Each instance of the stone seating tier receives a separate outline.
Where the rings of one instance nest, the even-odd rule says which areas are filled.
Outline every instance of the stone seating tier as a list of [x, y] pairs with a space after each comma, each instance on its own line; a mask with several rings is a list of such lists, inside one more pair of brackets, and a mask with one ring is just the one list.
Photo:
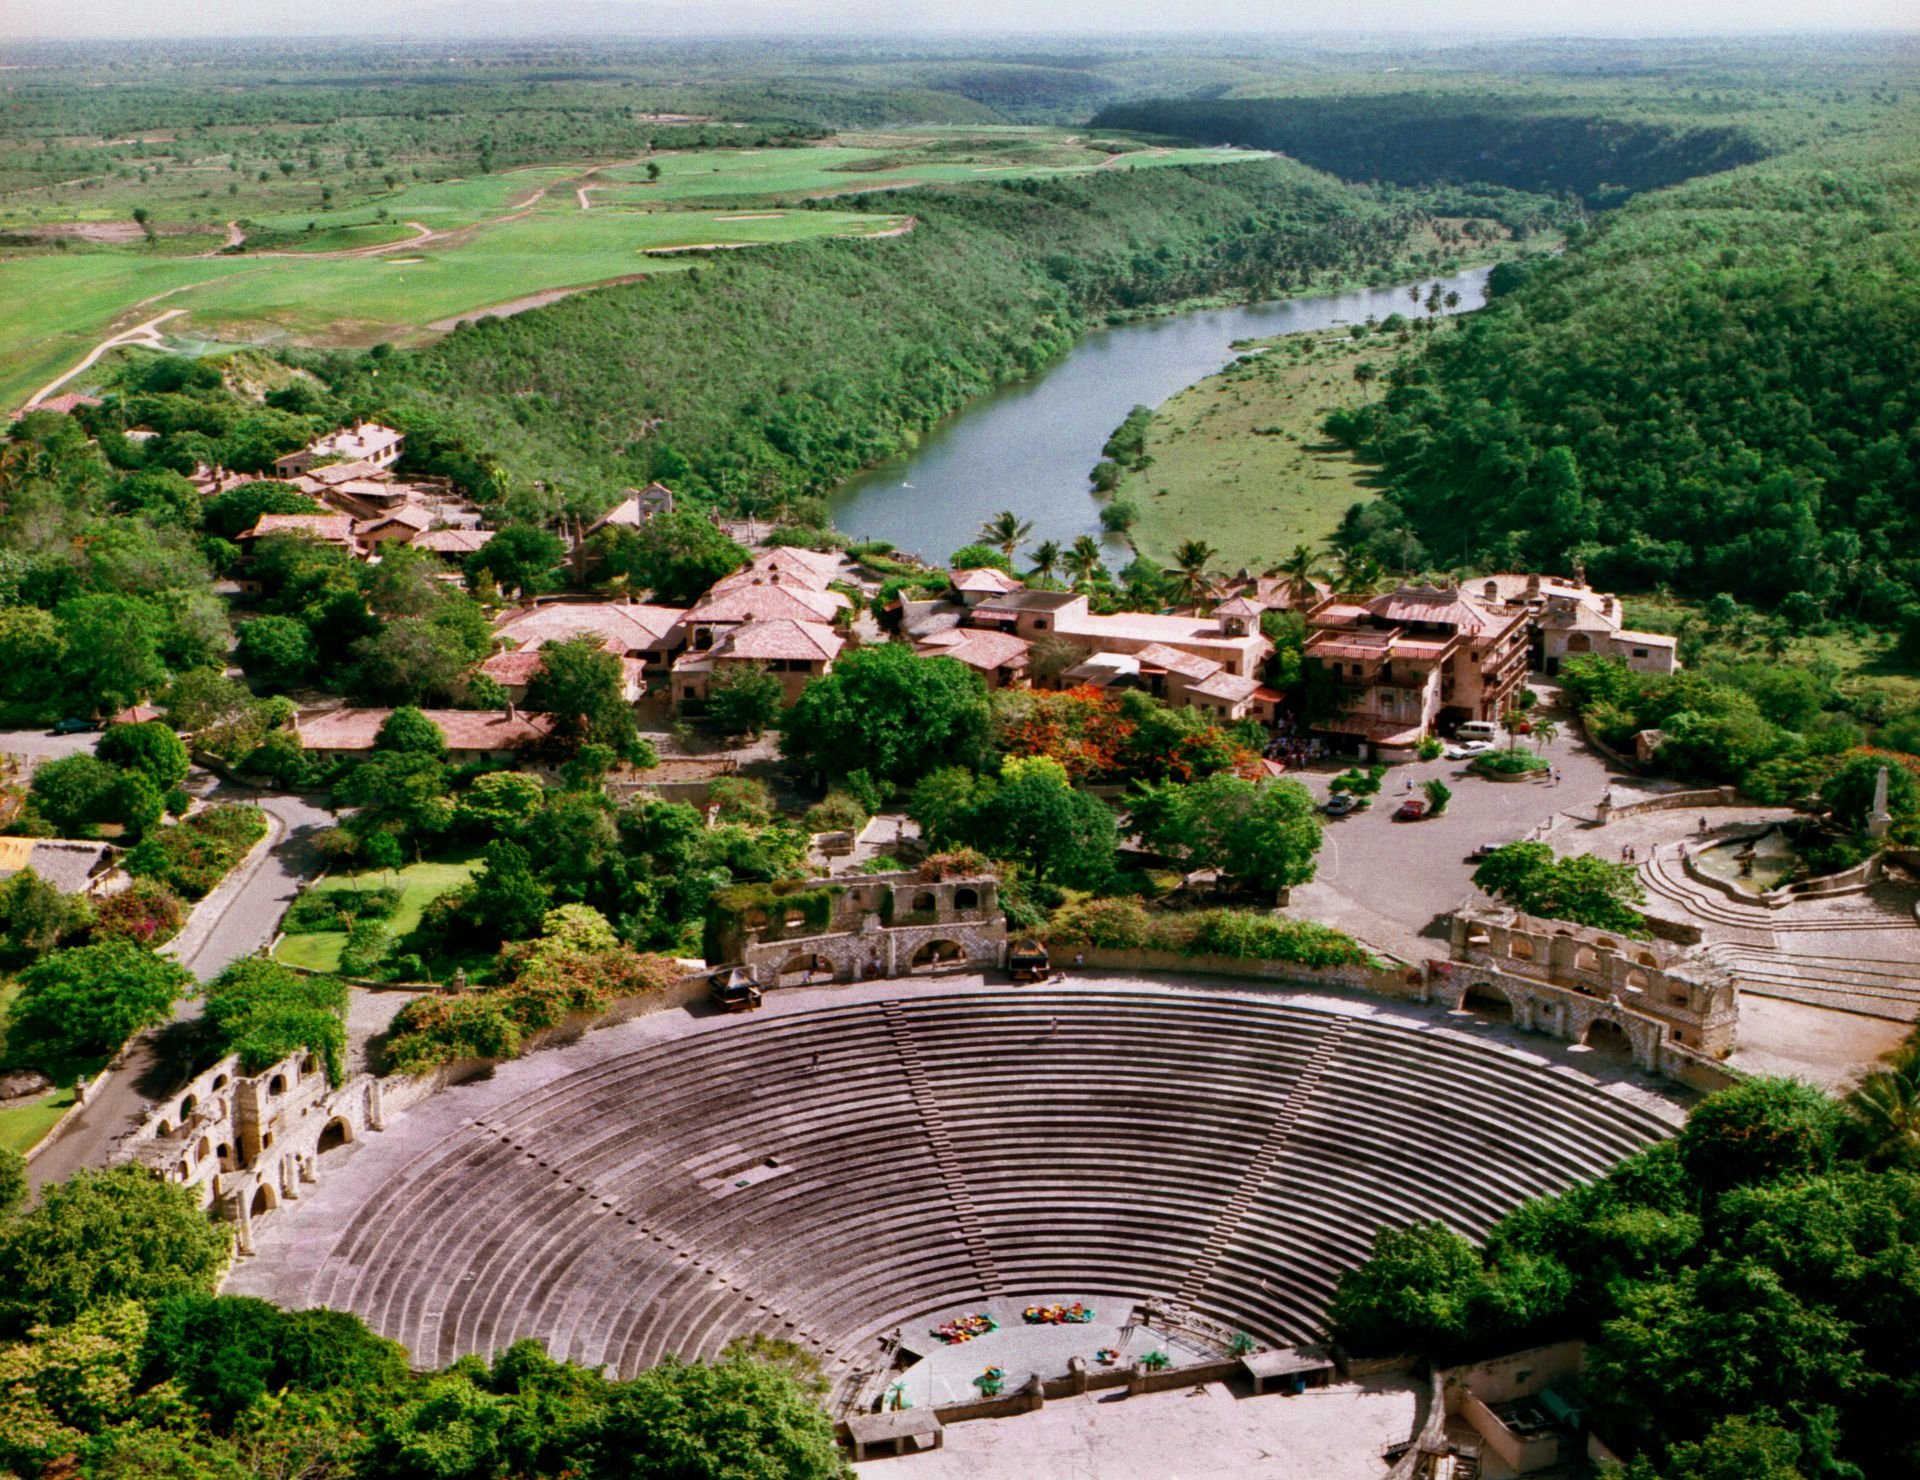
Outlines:
[[1515, 1203], [1592, 1176], [1667, 1129], [1656, 1117], [1584, 1081], [1505, 1052], [1379, 1017], [1354, 1018], [1287, 1000], [1094, 989], [917, 996], [743, 1020], [615, 1057], [496, 1109], [418, 1155], [368, 1197], [308, 1280], [304, 1302], [352, 1310], [432, 1364], [538, 1335], [556, 1355], [629, 1373], [669, 1355], [711, 1357], [733, 1336], [759, 1332], [808, 1342], [836, 1376], [874, 1361], [876, 1334], [967, 1300], [1071, 1290], [1119, 1303], [1186, 1296], [1199, 1314], [1275, 1343], [1314, 1335], [1339, 1271], [1364, 1257], [1375, 1228], [1433, 1216], [1475, 1236]]

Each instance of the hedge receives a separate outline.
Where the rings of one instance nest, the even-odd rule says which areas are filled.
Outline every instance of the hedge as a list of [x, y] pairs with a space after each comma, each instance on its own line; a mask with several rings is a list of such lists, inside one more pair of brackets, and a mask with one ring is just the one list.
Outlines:
[[1311, 967], [1377, 964], [1371, 954], [1349, 935], [1320, 923], [1261, 912], [1218, 909], [1178, 913], [1151, 912], [1136, 898], [1089, 899], [1056, 915], [1049, 933], [1051, 944], [1126, 950], [1161, 950], [1186, 956], [1221, 955], [1237, 959], [1284, 961]]
[[239, 1055], [243, 1073], [256, 1074], [303, 1048], [324, 1062], [329, 1081], [337, 1087], [345, 1078], [347, 986], [335, 977], [305, 974], [264, 958], [248, 958], [232, 965], [208, 987], [203, 1022], [211, 1038], [214, 1058], [231, 1052]]

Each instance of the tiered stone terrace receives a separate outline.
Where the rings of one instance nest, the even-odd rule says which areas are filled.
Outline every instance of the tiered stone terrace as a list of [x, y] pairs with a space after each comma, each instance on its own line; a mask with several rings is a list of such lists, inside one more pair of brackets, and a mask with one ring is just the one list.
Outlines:
[[1124, 1303], [1151, 1299], [1276, 1344], [1313, 1335], [1340, 1270], [1363, 1258], [1376, 1227], [1436, 1217], [1474, 1236], [1519, 1201], [1592, 1176], [1671, 1127], [1655, 1114], [1576, 1075], [1421, 1026], [1414, 1016], [1277, 996], [1111, 987], [946, 990], [894, 982], [847, 990], [830, 1005], [736, 1019], [628, 1025], [560, 1052], [558, 1077], [526, 1061], [418, 1107], [386, 1134], [342, 1152], [343, 1163], [234, 1274], [229, 1289], [354, 1311], [430, 1364], [537, 1335], [558, 1355], [629, 1374], [666, 1356], [709, 1357], [734, 1336], [757, 1331], [807, 1342], [848, 1390], [881, 1365], [877, 1338], [897, 1325], [979, 1298], [1047, 1299], [1065, 1291]]

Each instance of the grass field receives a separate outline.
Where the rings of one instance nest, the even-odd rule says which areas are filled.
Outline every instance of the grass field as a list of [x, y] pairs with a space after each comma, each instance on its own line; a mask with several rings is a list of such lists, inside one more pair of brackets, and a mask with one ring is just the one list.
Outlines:
[[[74, 1103], [74, 1092], [70, 1084], [28, 1102], [0, 1110], [0, 1146], [23, 1154], [40, 1140]], [[9, 982], [0, 984], [0, 1044], [4, 1043], [7, 1011], [19, 988]], [[91, 1065], [88, 1072], [97, 1072], [98, 1065]]]
[[418, 341], [438, 324], [550, 290], [576, 288], [642, 274], [683, 270], [697, 258], [649, 255], [657, 250], [713, 244], [760, 245], [832, 235], [868, 235], [894, 229], [899, 217], [835, 211], [798, 211], [760, 220], [720, 220], [721, 212], [576, 211], [567, 216], [536, 213], [481, 227], [443, 244], [359, 257], [244, 256], [193, 258], [142, 255], [140, 248], [101, 248], [0, 260], [0, 299], [10, 306], [0, 321], [0, 404], [15, 405], [76, 363], [103, 337], [171, 309], [186, 310], [162, 329], [170, 340], [365, 346], [383, 340]]
[[[386, 923], [390, 936], [397, 941], [417, 927], [427, 906], [436, 898], [472, 878], [477, 866], [476, 860], [422, 862], [406, 866], [393, 875], [331, 876], [312, 886], [319, 892], [350, 891], [363, 884], [367, 886], [399, 884], [403, 891], [399, 907]], [[286, 935], [275, 950], [275, 958], [288, 964], [318, 971], [336, 971], [347, 939], [345, 931]]]
[[1319, 429], [1327, 413], [1357, 396], [1352, 370], [1361, 360], [1386, 358], [1378, 341], [1355, 342], [1342, 331], [1264, 341], [1233, 365], [1177, 394], [1157, 410], [1145, 441], [1152, 465], [1126, 474], [1116, 492], [1140, 511], [1130, 536], [1139, 552], [1164, 564], [1182, 541], [1203, 530], [1225, 569], [1269, 567], [1299, 543], [1316, 544], [1334, 529], [1351, 503], [1374, 495], [1369, 469], [1326, 440]]

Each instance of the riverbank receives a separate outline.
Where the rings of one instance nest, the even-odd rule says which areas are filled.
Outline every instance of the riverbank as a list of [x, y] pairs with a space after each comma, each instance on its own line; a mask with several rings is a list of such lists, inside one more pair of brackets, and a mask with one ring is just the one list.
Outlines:
[[[835, 524], [855, 538], [881, 538], [938, 564], [973, 538], [982, 522], [1005, 508], [1034, 525], [1027, 545], [1050, 539], [1064, 546], [1083, 534], [1105, 539], [1110, 567], [1124, 565], [1131, 555], [1124, 540], [1103, 533], [1089, 474], [1113, 430], [1135, 405], [1158, 406], [1237, 362], [1236, 344], [1278, 342], [1401, 313], [1410, 319], [1427, 316], [1425, 293], [1437, 282], [1442, 287], [1442, 312], [1466, 311], [1483, 304], [1487, 266], [1421, 280], [1421, 304], [1408, 301], [1407, 285], [1340, 291], [1152, 317], [1090, 332], [1034, 377], [983, 395], [932, 428], [910, 453], [889, 460], [844, 484], [830, 501]], [[1268, 545], [1274, 499], [1254, 497], [1269, 473], [1249, 468], [1240, 485], [1220, 484], [1201, 459], [1184, 483], [1209, 492], [1204, 505], [1182, 523], [1156, 514], [1136, 535], [1150, 552], [1159, 552], [1169, 530], [1179, 530], [1170, 543], [1195, 535], [1225, 549], [1224, 529], [1232, 523], [1237, 545]], [[1354, 498], [1351, 482], [1306, 480], [1317, 496], [1301, 512], [1300, 527], [1330, 525]], [[1145, 489], [1172, 488], [1155, 467], [1145, 471]], [[1264, 416], [1252, 420], [1233, 444], [1255, 441], [1250, 427], [1268, 424]], [[1338, 379], [1330, 359], [1317, 363], [1316, 378]], [[1292, 415], [1305, 429], [1313, 407], [1304, 405]], [[1331, 410], [1335, 385], [1315, 386]], [[1295, 535], [1277, 547], [1283, 552], [1304, 536]]]

